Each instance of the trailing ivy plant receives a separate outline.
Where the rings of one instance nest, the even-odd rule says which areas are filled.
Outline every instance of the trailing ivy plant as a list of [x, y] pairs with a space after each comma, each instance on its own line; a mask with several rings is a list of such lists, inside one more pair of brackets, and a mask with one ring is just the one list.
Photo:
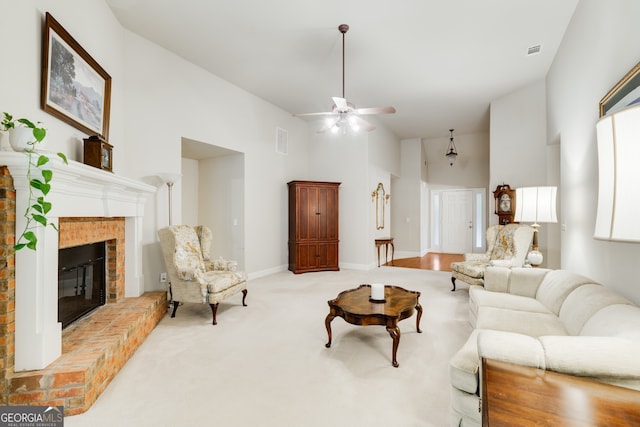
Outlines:
[[[36, 250], [37, 244], [37, 237], [33, 230], [40, 225], [44, 227], [49, 225], [58, 231], [57, 226], [48, 220], [47, 215], [53, 205], [45, 199], [51, 189], [51, 183], [54, 172], [46, 167], [50, 160], [47, 155], [36, 151], [36, 146], [46, 137], [46, 129], [42, 127], [40, 122], [34, 123], [28, 119], [22, 118], [14, 120], [10, 114], [3, 112], [4, 116], [0, 125], [7, 131], [18, 126], [22, 126], [32, 129], [34, 140], [27, 143], [28, 147], [24, 151], [28, 158], [27, 177], [29, 184], [29, 196], [27, 206], [24, 215], [27, 221], [24, 229], [14, 244], [14, 249], [17, 251], [26, 247], [32, 250]], [[66, 156], [62, 153], [57, 153], [64, 163], [69, 164]]]

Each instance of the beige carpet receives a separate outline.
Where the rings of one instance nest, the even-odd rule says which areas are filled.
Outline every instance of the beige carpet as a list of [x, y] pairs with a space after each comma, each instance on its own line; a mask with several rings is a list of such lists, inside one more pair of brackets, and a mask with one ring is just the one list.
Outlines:
[[[448, 378], [448, 361], [472, 330], [467, 321], [468, 289], [450, 292], [450, 273], [392, 267], [382, 267], [367, 272], [346, 270], [295, 275], [287, 271], [250, 281], [246, 307], [241, 307], [241, 294], [219, 305], [217, 326], [212, 326], [209, 305], [189, 304], [179, 307], [176, 318], [165, 317], [87, 413], [64, 418], [66, 426], [236, 426], [284, 427], [293, 426], [447, 426], [449, 422], [450, 388]], [[400, 322], [401, 336], [397, 357], [400, 368], [391, 367], [391, 338], [383, 326], [352, 326], [339, 317], [332, 321], [333, 341], [331, 349], [324, 348], [327, 338], [324, 320], [328, 312], [327, 300], [334, 298], [340, 291], [373, 282], [392, 284], [421, 292], [420, 302], [424, 310], [420, 335], [415, 330], [415, 316]]]

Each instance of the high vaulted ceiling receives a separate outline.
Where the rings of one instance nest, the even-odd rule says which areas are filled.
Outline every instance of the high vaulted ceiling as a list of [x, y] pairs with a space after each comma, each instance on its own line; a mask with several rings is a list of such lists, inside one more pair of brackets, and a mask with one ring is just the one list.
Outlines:
[[[395, 106], [397, 114], [379, 117], [380, 121], [400, 138], [427, 138], [448, 136], [448, 128], [455, 128], [457, 134], [488, 131], [490, 102], [543, 78], [547, 73], [578, 0], [187, 0], [106, 0], [124, 27], [249, 92], [291, 113], [331, 111], [332, 97], [342, 95], [342, 36], [337, 27], [344, 23], [351, 27], [346, 36], [346, 55], [345, 98], [359, 108]], [[540, 53], [527, 55], [528, 48], [541, 45]]]

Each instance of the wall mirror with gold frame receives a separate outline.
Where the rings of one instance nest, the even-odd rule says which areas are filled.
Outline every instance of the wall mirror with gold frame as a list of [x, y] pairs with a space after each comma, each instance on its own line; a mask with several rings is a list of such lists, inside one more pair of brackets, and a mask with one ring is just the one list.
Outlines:
[[376, 225], [376, 229], [379, 230], [384, 229], [385, 223], [385, 207], [388, 203], [390, 198], [390, 194], [386, 194], [383, 184], [380, 182], [377, 187], [372, 193], [372, 201], [375, 205]]

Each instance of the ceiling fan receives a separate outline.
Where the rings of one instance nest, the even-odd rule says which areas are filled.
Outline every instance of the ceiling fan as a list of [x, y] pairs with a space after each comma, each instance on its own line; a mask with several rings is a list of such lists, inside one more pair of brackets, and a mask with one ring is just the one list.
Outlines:
[[357, 108], [345, 99], [345, 34], [349, 29], [348, 24], [341, 24], [338, 28], [342, 35], [342, 97], [332, 97], [333, 103], [332, 111], [328, 112], [304, 113], [292, 114], [297, 117], [306, 116], [328, 116], [327, 123], [316, 132], [322, 133], [329, 129], [336, 131], [342, 128], [345, 132], [347, 126], [354, 130], [364, 129], [367, 131], [375, 130], [375, 126], [361, 117], [362, 115], [392, 114], [396, 112], [395, 108], [390, 106], [386, 107], [370, 108]]

